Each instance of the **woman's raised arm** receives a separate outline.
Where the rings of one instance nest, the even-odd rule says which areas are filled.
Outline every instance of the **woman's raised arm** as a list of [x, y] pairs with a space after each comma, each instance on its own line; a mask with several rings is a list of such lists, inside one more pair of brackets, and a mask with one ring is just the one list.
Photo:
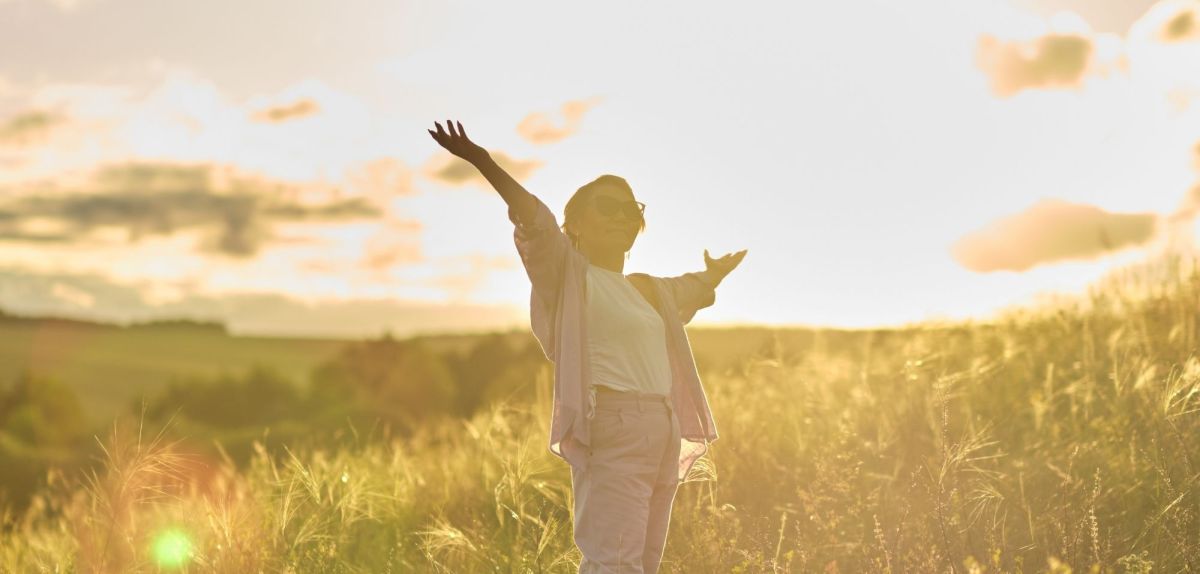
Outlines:
[[[553, 317], [553, 310], [559, 298], [564, 278], [564, 266], [571, 244], [559, 227], [553, 214], [537, 197], [530, 193], [494, 162], [486, 150], [470, 141], [461, 125], [455, 126], [448, 121], [449, 134], [437, 124], [437, 132], [427, 130], [437, 142], [454, 155], [467, 161], [477, 168], [498, 192], [508, 205], [508, 217], [515, 226], [514, 241], [532, 286], [531, 305], [535, 317]], [[545, 346], [546, 338], [538, 336]], [[550, 356], [553, 351], [544, 346]]]
[[496, 163], [487, 151], [470, 140], [467, 136], [460, 122], [447, 121], [448, 134], [439, 123], [435, 122], [437, 131], [427, 130], [440, 145], [452, 154], [466, 161], [477, 168], [503, 199], [521, 223], [533, 223], [537, 208], [536, 200], [531, 194]]

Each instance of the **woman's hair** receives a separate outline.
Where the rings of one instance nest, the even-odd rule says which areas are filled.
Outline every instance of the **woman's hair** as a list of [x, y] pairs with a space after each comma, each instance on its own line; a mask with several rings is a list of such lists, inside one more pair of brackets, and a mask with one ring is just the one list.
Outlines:
[[[595, 192], [604, 187], [609, 186], [617, 187], [629, 191], [632, 196], [632, 188], [624, 178], [615, 175], [605, 174], [579, 188], [568, 201], [564, 210], [564, 222], [561, 227], [577, 249], [579, 239], [577, 235], [568, 230], [568, 224], [573, 225], [582, 215]], [[639, 233], [645, 230], [645, 221], [643, 217]]]

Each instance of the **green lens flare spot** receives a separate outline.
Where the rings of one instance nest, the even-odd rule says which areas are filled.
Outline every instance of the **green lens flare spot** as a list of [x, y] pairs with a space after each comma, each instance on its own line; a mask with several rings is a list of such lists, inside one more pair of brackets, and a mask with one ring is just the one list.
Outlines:
[[188, 537], [183, 531], [176, 529], [170, 529], [159, 534], [155, 539], [153, 545], [154, 560], [160, 568], [178, 568], [187, 562], [192, 552], [192, 544]]

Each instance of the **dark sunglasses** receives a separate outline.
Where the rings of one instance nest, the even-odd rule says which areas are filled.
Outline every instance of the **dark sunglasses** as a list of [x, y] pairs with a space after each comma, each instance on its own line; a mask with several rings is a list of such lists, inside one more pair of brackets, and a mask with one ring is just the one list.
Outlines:
[[623, 213], [628, 219], [641, 220], [644, 216], [645, 204], [637, 201], [622, 201], [606, 196], [596, 196], [595, 203], [597, 209], [600, 214], [609, 217], [615, 216], [618, 212]]

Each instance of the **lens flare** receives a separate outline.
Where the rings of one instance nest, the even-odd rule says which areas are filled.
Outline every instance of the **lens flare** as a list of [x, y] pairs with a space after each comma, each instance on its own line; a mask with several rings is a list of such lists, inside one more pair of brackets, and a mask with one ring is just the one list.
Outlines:
[[154, 560], [160, 568], [172, 569], [180, 567], [186, 563], [192, 552], [192, 544], [186, 533], [178, 529], [170, 529], [159, 534], [155, 539], [153, 546]]

